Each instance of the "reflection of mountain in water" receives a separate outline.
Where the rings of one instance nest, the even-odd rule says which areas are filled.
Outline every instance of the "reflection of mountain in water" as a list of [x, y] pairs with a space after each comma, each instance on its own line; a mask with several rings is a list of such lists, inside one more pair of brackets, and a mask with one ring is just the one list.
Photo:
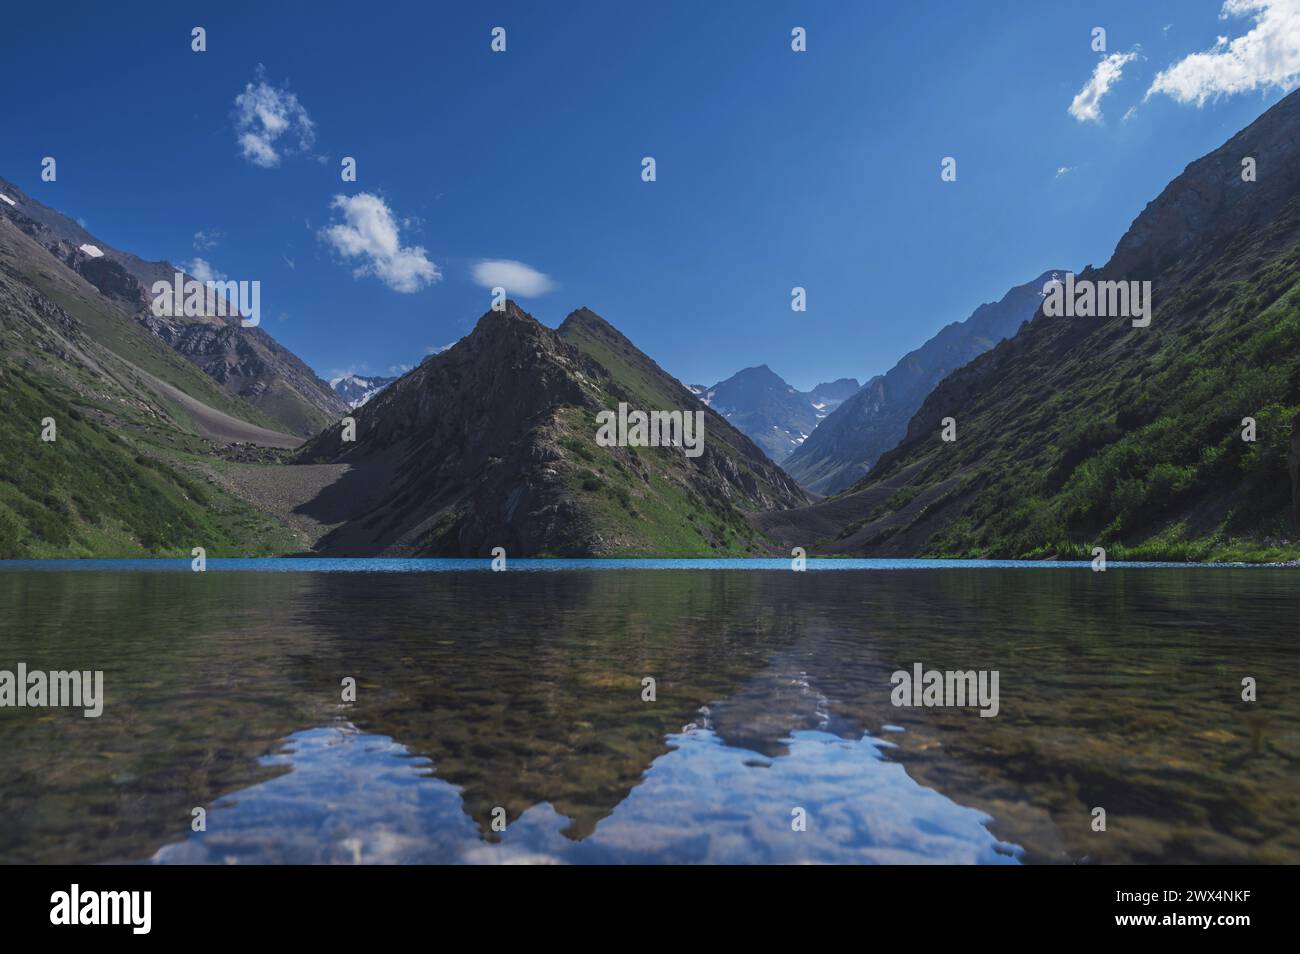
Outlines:
[[[209, 816], [209, 830], [160, 849], [153, 860], [164, 863], [647, 863], [911, 863], [915, 862], [1006, 863], [1014, 861], [1015, 847], [997, 842], [982, 825], [988, 818], [914, 782], [899, 765], [883, 760], [869, 736], [855, 742], [819, 732], [797, 732], [784, 756], [769, 761], [725, 744], [711, 732], [699, 729], [670, 737], [671, 748], [650, 766], [640, 784], [581, 841], [566, 836], [567, 819], [546, 801], [530, 807], [493, 843], [485, 843], [477, 826], [465, 815], [457, 787], [427, 772], [427, 763], [387, 737], [361, 734], [350, 727], [309, 729], [289, 737], [286, 752], [265, 760], [293, 771], [219, 801]], [[793, 831], [791, 811], [796, 807], [807, 813], [807, 829]]]
[[[509, 845], [542, 816], [572, 843], [614, 844], [610, 832], [659, 812], [652, 800], [676, 798], [670, 779], [716, 809], [719, 839], [772, 799], [799, 805], [846, 764], [867, 792], [885, 766], [988, 816], [994, 836], [1026, 847], [1025, 860], [1294, 861], [1300, 858], [1300, 831], [1294, 806], [1297, 724], [1290, 633], [1279, 626], [1299, 609], [1291, 575], [1283, 570], [1120, 571], [1104, 574], [1066, 570], [855, 572], [635, 571], [399, 574], [235, 573], [0, 573], [0, 660], [25, 661], [31, 668], [104, 668], [107, 703], [99, 721], [60, 711], [38, 720], [0, 711], [0, 861], [90, 861], [147, 857], [188, 830], [193, 806], [301, 791], [307, 756], [271, 756], [287, 738], [303, 752], [315, 736], [300, 734], [346, 721], [428, 763], [399, 760], [426, 787], [447, 783], [478, 839]], [[897, 710], [889, 704], [889, 673], [918, 661], [929, 667], [1001, 670], [1001, 714], [985, 720], [972, 710]], [[1238, 658], [1269, 691], [1254, 708], [1238, 702]], [[307, 804], [282, 803], [285, 830], [312, 830]], [[887, 723], [901, 726], [882, 766], [869, 736]], [[1089, 810], [1106, 805], [1111, 824], [1104, 841], [1092, 836]], [[688, 849], [676, 836], [663, 851], [721, 857], [722, 847]], [[492, 808], [504, 806], [511, 826], [503, 838], [490, 829]], [[355, 705], [338, 701], [345, 675], [359, 683]], [[640, 701], [644, 676], [657, 679], [657, 702]], [[839, 764], [827, 733], [850, 740]], [[211, 812], [209, 839], [218, 833], [224, 810]], [[537, 850], [568, 856], [545, 840]]]

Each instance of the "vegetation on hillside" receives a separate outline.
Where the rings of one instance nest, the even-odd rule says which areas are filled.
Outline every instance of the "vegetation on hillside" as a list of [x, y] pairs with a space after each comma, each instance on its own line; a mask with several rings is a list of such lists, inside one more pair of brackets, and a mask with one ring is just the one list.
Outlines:
[[[292, 536], [268, 518], [186, 472], [183, 454], [155, 444], [120, 426], [109, 426], [103, 410], [33, 373], [6, 363], [0, 366], [6, 405], [0, 428], [0, 559], [76, 557], [190, 556], [192, 547], [203, 546], [209, 556], [268, 555], [293, 549]], [[42, 441], [42, 420], [53, 418], [56, 440]]]
[[[950, 482], [944, 496], [907, 514], [915, 526], [942, 507], [957, 509], [960, 515], [938, 526], [921, 548], [922, 555], [1007, 558], [1090, 557], [1093, 546], [1105, 546], [1111, 559], [1229, 560], [1271, 561], [1300, 557], [1300, 531], [1293, 508], [1288, 461], [1300, 411], [1300, 243], [1276, 249], [1273, 237], [1300, 221], [1300, 201], [1296, 199], [1271, 233], [1247, 236], [1194, 279], [1170, 290], [1147, 329], [1131, 329], [1125, 321], [1108, 321], [1064, 347], [1024, 347], [997, 368], [996, 383], [953, 412], [959, 420], [959, 440], [951, 444], [924, 437], [899, 450], [855, 490], [915, 470], [906, 477], [910, 493], [894, 499], [905, 508], [919, 488]], [[1256, 420], [1256, 440], [1243, 440], [1243, 418]]]

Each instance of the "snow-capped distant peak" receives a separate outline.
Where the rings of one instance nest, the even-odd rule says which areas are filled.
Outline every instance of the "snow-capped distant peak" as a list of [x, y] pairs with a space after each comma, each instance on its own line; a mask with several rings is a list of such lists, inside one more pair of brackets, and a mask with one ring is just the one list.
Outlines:
[[16, 206], [16, 201], [8, 196], [0, 192], [0, 201], [4, 201], [11, 206]]
[[103, 251], [96, 246], [88, 244], [84, 244], [79, 247], [80, 251], [93, 258], [101, 257], [104, 255]]
[[390, 384], [395, 378], [374, 376], [364, 377], [351, 372], [332, 379], [328, 382], [332, 389], [354, 409], [360, 407]]
[[354, 373], [348, 373], [332, 379], [329, 382], [332, 388], [343, 382], [347, 382], [362, 387], [370, 387], [372, 382], [371, 378], [358, 375]]

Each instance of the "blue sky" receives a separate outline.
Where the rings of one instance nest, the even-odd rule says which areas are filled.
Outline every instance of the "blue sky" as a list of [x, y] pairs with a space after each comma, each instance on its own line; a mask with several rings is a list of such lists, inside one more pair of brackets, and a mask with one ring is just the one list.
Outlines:
[[[403, 12], [384, 4], [117, 4], [11, 5], [0, 94], [0, 173], [109, 243], [150, 259], [201, 260], [228, 278], [261, 280], [263, 326], [327, 378], [345, 370], [384, 375], [464, 336], [491, 301], [474, 276], [483, 261], [518, 261], [541, 275], [509, 276], [534, 297], [513, 296], [551, 327], [577, 306], [594, 308], [682, 381], [709, 385], [743, 367], [766, 363], [796, 386], [881, 372], [940, 328], [1046, 268], [1102, 264], [1138, 211], [1192, 160], [1216, 147], [1278, 100], [1300, 70], [1278, 35], [1300, 25], [1299, 0], [1231, 0], [1245, 15], [1221, 18], [1222, 0], [1032, 3], [413, 3]], [[1118, 74], [1100, 100], [1075, 99], [1107, 57]], [[357, 158], [357, 183], [340, 181], [342, 157]], [[40, 181], [40, 159], [57, 158], [57, 182]], [[792, 27], [807, 28], [807, 53], [791, 51]], [[191, 52], [190, 29], [207, 29], [207, 52]], [[808, 311], [791, 312], [794, 285], [807, 288]], [[641, 157], [655, 157], [657, 182], [641, 181]], [[940, 181], [943, 157], [957, 158], [957, 181]], [[506, 28], [506, 52], [491, 52], [492, 27]], [[1106, 28], [1107, 52], [1091, 49], [1094, 26]]]

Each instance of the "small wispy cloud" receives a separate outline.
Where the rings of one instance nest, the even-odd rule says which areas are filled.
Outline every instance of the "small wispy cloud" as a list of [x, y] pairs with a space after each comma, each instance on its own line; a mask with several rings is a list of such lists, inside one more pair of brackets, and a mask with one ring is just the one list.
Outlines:
[[504, 288], [509, 296], [527, 298], [538, 297], [547, 293], [556, 287], [555, 282], [547, 275], [521, 262], [510, 260], [483, 260], [476, 264], [471, 271], [473, 280], [482, 287], [491, 289], [497, 287]]
[[378, 278], [392, 290], [402, 293], [413, 293], [441, 279], [441, 271], [428, 257], [423, 246], [402, 246], [397, 220], [385, 201], [377, 195], [363, 192], [353, 196], [335, 195], [330, 208], [342, 214], [343, 220], [324, 229], [318, 234], [343, 258], [360, 260], [353, 272], [355, 277], [373, 276]]
[[428, 355], [435, 355], [443, 353], [453, 347], [458, 341], [454, 341], [447, 344], [430, 346], [426, 347], [425, 352]]
[[399, 376], [411, 370], [411, 365], [407, 364], [397, 364], [389, 366], [388, 370], [389, 374], [395, 376]]
[[315, 125], [305, 109], [286, 85], [275, 86], [266, 82], [264, 67], [259, 63], [254, 82], [247, 83], [243, 92], [234, 99], [234, 124], [237, 141], [243, 156], [254, 165], [264, 168], [278, 167], [283, 155], [309, 150], [315, 141]]
[[1300, 0], [1226, 0], [1219, 18], [1253, 16], [1254, 26], [1243, 35], [1232, 39], [1221, 35], [1210, 50], [1191, 54], [1157, 74], [1144, 99], [1161, 93], [1182, 104], [1195, 103], [1198, 107], [1218, 97], [1274, 87], [1288, 91], [1300, 84]]
[[205, 251], [210, 250], [218, 246], [225, 237], [222, 231], [215, 229], [201, 230], [194, 233], [193, 240], [193, 245], [196, 251]]
[[1098, 62], [1090, 78], [1075, 96], [1067, 111], [1079, 122], [1100, 122], [1102, 118], [1100, 103], [1110, 90], [1122, 77], [1124, 66], [1137, 57], [1135, 52], [1118, 52], [1109, 55]]
[[1074, 171], [1074, 167], [1062, 166], [1056, 170], [1055, 178], [1060, 178]]

